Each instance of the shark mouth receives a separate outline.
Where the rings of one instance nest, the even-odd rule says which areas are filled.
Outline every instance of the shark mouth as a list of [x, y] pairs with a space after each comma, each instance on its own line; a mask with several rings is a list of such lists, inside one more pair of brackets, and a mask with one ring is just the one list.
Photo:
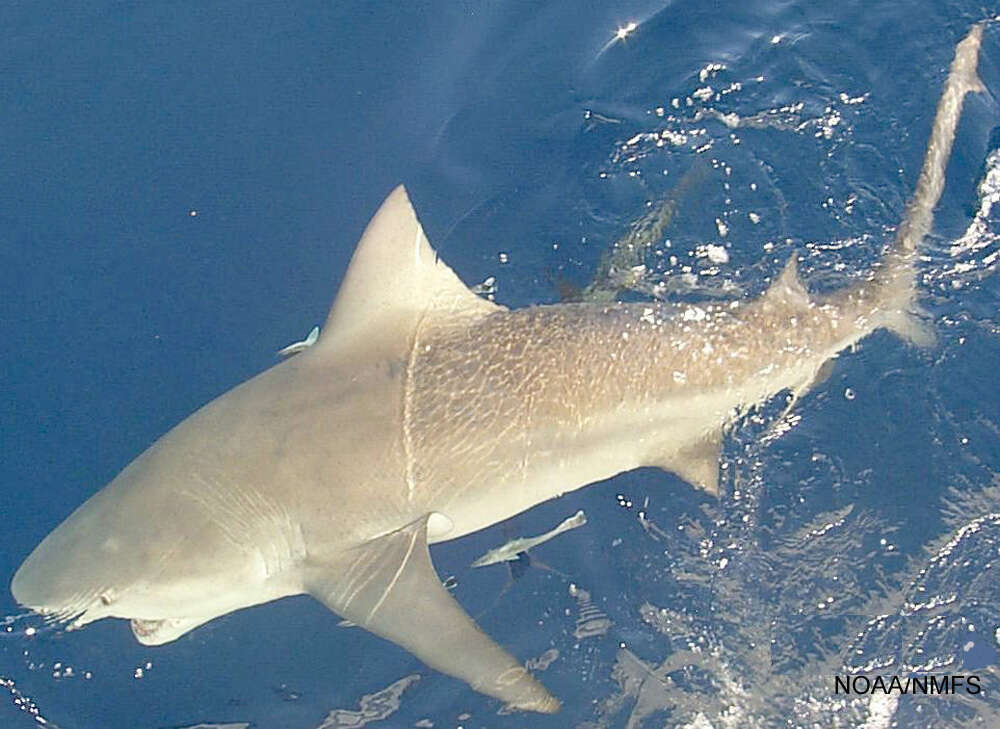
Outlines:
[[166, 620], [148, 620], [130, 619], [130, 625], [133, 633], [137, 640], [143, 642], [146, 640], [155, 639], [158, 634], [162, 632]]
[[134, 636], [139, 643], [150, 646], [164, 644], [174, 640], [207, 621], [213, 616], [197, 618], [169, 618], [153, 620], [147, 619], [130, 619], [130, 625]]

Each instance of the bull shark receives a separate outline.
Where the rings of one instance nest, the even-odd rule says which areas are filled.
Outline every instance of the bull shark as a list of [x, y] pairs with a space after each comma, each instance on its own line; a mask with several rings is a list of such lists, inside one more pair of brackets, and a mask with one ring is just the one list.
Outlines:
[[876, 329], [887, 328], [920, 345], [930, 342], [927, 326], [916, 317], [915, 262], [918, 244], [931, 227], [965, 94], [983, 89], [976, 72], [983, 26], [977, 24], [959, 44], [945, 83], [916, 190], [893, 243], [867, 279], [832, 294], [811, 296], [798, 278], [794, 256], [761, 298], [700, 306], [656, 303], [559, 304], [510, 310], [474, 295], [431, 248], [403, 186], [394, 189], [375, 214], [361, 238], [317, 342], [210, 402], [163, 436], [49, 534], [19, 567], [10, 586], [17, 602], [72, 629], [109, 617], [127, 619], [137, 640], [144, 645], [167, 644], [219, 615], [305, 592], [340, 616], [407, 649], [430, 667], [465, 681], [474, 689], [522, 710], [554, 713], [561, 704], [516, 659], [484, 633], [441, 584], [427, 545], [470, 534], [579, 487], [643, 466], [657, 466], [717, 494], [721, 438], [737, 414], [781, 392], [805, 393], [829, 360]]

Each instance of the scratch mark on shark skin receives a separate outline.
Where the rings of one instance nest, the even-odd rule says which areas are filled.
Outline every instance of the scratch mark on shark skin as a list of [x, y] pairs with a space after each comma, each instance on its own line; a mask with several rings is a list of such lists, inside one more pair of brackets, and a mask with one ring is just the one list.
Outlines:
[[368, 564], [363, 560], [359, 560], [352, 564], [345, 575], [344, 588], [339, 591], [340, 598], [345, 606], [350, 606], [361, 592], [375, 579], [375, 571], [367, 570]]
[[[402, 433], [402, 444], [405, 463], [405, 475], [407, 490], [407, 503], [413, 503], [416, 488], [415, 465], [413, 451], [413, 439], [411, 425], [411, 420], [413, 392], [413, 373], [417, 355], [417, 350], [420, 345], [420, 336], [423, 323], [427, 312], [427, 308], [420, 312], [408, 349], [409, 351], [407, 362], [403, 372]], [[424, 235], [419, 226], [416, 231], [413, 247], [415, 259], [419, 262], [421, 239]]]
[[416, 544], [419, 534], [415, 530], [410, 536], [408, 546], [404, 557], [389, 582], [384, 589], [381, 597], [370, 610], [368, 614], [369, 621], [374, 617], [398, 582], [409, 562]]

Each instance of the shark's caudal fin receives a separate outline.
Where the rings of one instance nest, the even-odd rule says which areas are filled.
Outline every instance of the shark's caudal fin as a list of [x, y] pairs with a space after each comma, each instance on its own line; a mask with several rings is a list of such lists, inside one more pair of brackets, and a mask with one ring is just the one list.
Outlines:
[[893, 247], [885, 256], [882, 269], [876, 277], [884, 305], [885, 318], [882, 324], [914, 344], [928, 345], [934, 342], [933, 331], [918, 318], [915, 303], [915, 269], [918, 248], [932, 227], [934, 210], [944, 189], [946, 171], [966, 93], [983, 91], [984, 87], [977, 75], [977, 68], [983, 28], [981, 23], [974, 26], [958, 45], [938, 103], [930, 137], [917, 184], [897, 233]]
[[335, 612], [356, 624], [405, 648], [431, 667], [467, 682], [476, 690], [499, 699], [516, 708], [546, 713], [558, 711], [560, 704], [521, 664], [477, 627], [473, 621], [442, 585], [432, 565], [427, 544], [427, 516], [416, 522], [311, 566], [306, 581], [307, 591]]
[[439, 314], [460, 314], [472, 317], [485, 315], [503, 308], [474, 294], [437, 255], [430, 245], [403, 186], [399, 186], [390, 193], [368, 225], [356, 249], [316, 346], [321, 349], [347, 344], [380, 331], [413, 332], [425, 318]]

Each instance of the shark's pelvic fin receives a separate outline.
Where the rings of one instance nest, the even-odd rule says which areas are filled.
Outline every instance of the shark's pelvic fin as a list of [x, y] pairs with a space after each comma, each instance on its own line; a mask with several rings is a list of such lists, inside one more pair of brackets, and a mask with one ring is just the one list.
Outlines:
[[915, 304], [908, 310], [887, 311], [884, 317], [884, 326], [912, 346], [926, 349], [935, 346], [937, 339], [937, 335], [935, 329], [929, 321], [922, 317]]
[[467, 682], [476, 690], [499, 699], [516, 708], [547, 713], [557, 712], [560, 704], [521, 664], [477, 627], [473, 621], [442, 585], [432, 565], [427, 544], [427, 516], [399, 530], [385, 535], [312, 566], [306, 581], [308, 591], [337, 614], [358, 625], [405, 648], [431, 667]]
[[386, 199], [368, 225], [356, 249], [322, 331], [318, 345], [325, 349], [333, 343], [345, 343], [387, 328], [391, 331], [412, 330], [426, 317], [439, 313], [456, 313], [481, 316], [503, 308], [474, 294], [437, 255], [430, 245], [403, 186], [397, 186]]

